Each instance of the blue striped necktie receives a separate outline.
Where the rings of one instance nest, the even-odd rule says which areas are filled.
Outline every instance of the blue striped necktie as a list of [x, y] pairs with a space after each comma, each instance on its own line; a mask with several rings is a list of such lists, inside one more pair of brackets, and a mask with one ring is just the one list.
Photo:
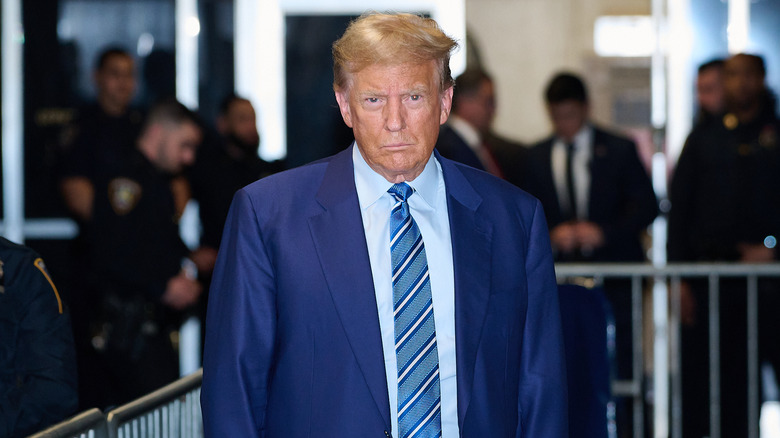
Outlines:
[[390, 224], [395, 340], [398, 375], [398, 420], [400, 437], [441, 437], [439, 371], [432, 298], [425, 249], [420, 231], [410, 213], [407, 199], [414, 191], [407, 183], [399, 183], [392, 186], [388, 191], [396, 201], [391, 213]]

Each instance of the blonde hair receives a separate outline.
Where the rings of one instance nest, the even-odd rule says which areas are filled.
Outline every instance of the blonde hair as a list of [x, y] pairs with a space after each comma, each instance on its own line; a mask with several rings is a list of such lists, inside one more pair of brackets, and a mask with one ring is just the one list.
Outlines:
[[396, 65], [406, 63], [423, 63], [435, 60], [440, 77], [440, 88], [442, 92], [454, 84], [449, 65], [450, 54], [458, 46], [457, 42], [445, 34], [433, 19], [410, 14], [393, 14], [367, 13], [352, 22], [340, 39], [333, 44], [332, 49], [334, 64], [334, 90], [339, 91], [349, 90], [351, 75], [371, 65]]

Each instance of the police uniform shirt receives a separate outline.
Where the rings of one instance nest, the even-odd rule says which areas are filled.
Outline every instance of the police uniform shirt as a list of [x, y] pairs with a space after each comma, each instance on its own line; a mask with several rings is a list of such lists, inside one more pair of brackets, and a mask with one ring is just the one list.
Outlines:
[[696, 127], [690, 135], [681, 154], [671, 187], [672, 208], [669, 226], [669, 260], [737, 260], [740, 256], [737, 247], [738, 243], [764, 244], [773, 248], [780, 232], [780, 129], [780, 123], [774, 114], [773, 105], [753, 121], [741, 124], [732, 116]]
[[123, 154], [134, 145], [140, 130], [143, 120], [143, 113], [137, 109], [130, 109], [124, 114], [118, 117], [107, 114], [99, 105], [93, 104], [81, 110], [71, 132], [72, 144], [67, 145], [61, 171], [63, 177], [83, 176], [94, 182], [98, 172], [113, 169], [120, 167]]
[[146, 157], [133, 147], [125, 152], [121, 168], [114, 173], [100, 175], [96, 184], [94, 205], [89, 237], [93, 270], [96, 276], [96, 285], [100, 288], [115, 288], [117, 292], [125, 296], [142, 294], [151, 299], [157, 299], [164, 293], [168, 280], [180, 271], [182, 259], [189, 253], [179, 236], [178, 222], [171, 187], [172, 176], [158, 171]]
[[261, 159], [255, 154], [248, 154], [240, 159], [232, 157], [228, 154], [224, 146], [216, 141], [204, 143], [199, 151], [196, 162], [188, 174], [193, 198], [199, 202], [199, 214], [202, 226], [201, 244], [215, 248], [219, 247], [223, 228], [233, 196], [237, 190], [259, 179], [284, 169], [281, 162], [267, 162]]

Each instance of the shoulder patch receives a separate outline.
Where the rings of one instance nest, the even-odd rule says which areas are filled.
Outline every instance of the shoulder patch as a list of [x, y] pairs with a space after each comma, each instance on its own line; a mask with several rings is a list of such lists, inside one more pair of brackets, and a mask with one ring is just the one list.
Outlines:
[[142, 190], [140, 184], [128, 178], [121, 177], [111, 180], [108, 186], [108, 194], [110, 203], [115, 213], [121, 216], [125, 215], [132, 211], [140, 199]]
[[59, 312], [61, 315], [63, 312], [63, 307], [62, 302], [57, 289], [52, 280], [46, 268], [42, 258], [37, 258], [33, 263], [36, 268], [42, 273], [51, 286], [57, 300]]

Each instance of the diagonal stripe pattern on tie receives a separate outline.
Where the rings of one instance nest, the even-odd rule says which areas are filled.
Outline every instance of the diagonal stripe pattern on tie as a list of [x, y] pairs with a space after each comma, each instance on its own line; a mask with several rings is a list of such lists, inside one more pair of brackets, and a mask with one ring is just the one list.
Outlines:
[[388, 191], [396, 201], [391, 213], [390, 226], [392, 273], [394, 308], [395, 345], [398, 370], [398, 420], [400, 437], [441, 437], [439, 370], [432, 299], [426, 255], [421, 233], [410, 212], [407, 200], [414, 190], [406, 183], [399, 183], [392, 186]]

